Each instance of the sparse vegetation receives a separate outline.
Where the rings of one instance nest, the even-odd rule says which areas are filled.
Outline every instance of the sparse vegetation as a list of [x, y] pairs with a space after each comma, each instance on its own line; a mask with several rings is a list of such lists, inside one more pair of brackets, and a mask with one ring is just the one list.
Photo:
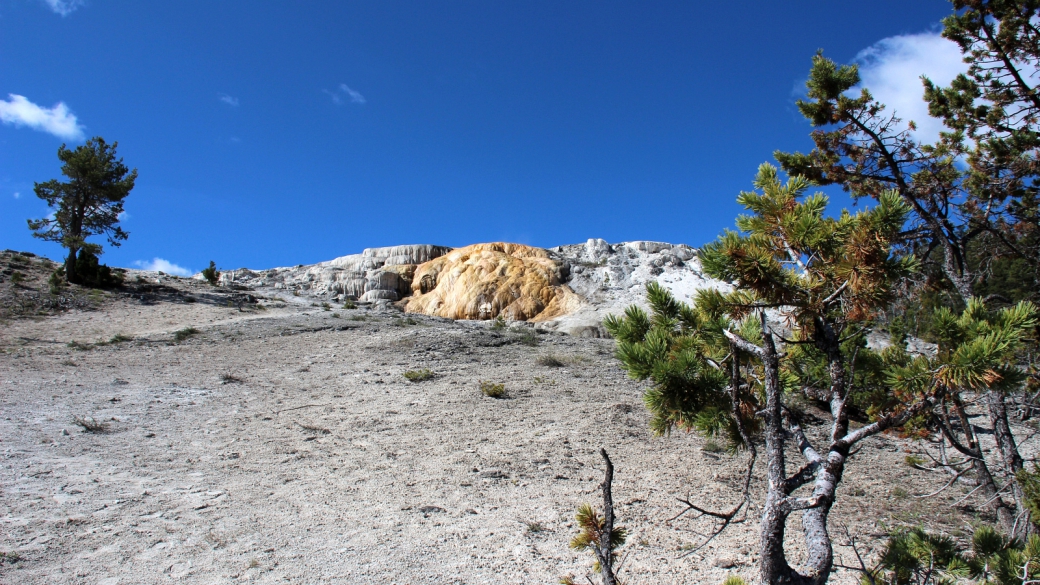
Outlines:
[[341, 308], [348, 310], [353, 310], [358, 308], [358, 307], [355, 301], [351, 299], [346, 299], [343, 304]]
[[116, 344], [128, 342], [133, 341], [134, 337], [120, 333], [117, 333], [108, 340], [107, 344]]
[[481, 392], [486, 396], [497, 399], [506, 397], [506, 391], [504, 383], [495, 383], [488, 381], [480, 381], [479, 383]]
[[109, 427], [108, 423], [104, 422], [98, 421], [92, 417], [85, 417], [73, 416], [73, 423], [81, 427], [85, 432], [92, 433], [104, 433], [108, 431]]
[[327, 302], [321, 302], [321, 307], [323, 311], [330, 311], [331, 309], [331, 305]]
[[230, 372], [226, 372], [220, 375], [222, 385], [223, 384], [243, 383], [243, 380], [239, 377]]
[[79, 341], [71, 340], [65, 346], [71, 349], [79, 351], [88, 351], [93, 349], [95, 347], [91, 344], [78, 342]]
[[489, 329], [493, 330], [498, 331], [506, 329], [507, 324], [503, 317], [499, 315], [494, 318]]
[[420, 325], [420, 322], [411, 317], [407, 317], [405, 318], [397, 318], [391, 321], [389, 325], [400, 327], [416, 325]]
[[180, 330], [174, 332], [174, 338], [175, 342], [182, 342], [202, 332], [194, 327], [187, 327]]
[[7, 565], [15, 564], [22, 560], [18, 553], [13, 551], [11, 552], [0, 552], [0, 566]]
[[411, 370], [404, 372], [403, 376], [411, 382], [420, 382], [429, 380], [434, 378], [435, 374], [430, 370], [425, 368], [420, 370]]
[[536, 363], [541, 366], [558, 368], [566, 366], [565, 362], [554, 354], [549, 353], [540, 356], [536, 359]]
[[534, 521], [526, 522], [526, 529], [528, 533], [536, 534], [542, 532], [546, 530], [545, 526], [540, 522]]
[[538, 335], [534, 330], [526, 327], [516, 326], [511, 329], [512, 334], [517, 343], [528, 346], [537, 346], [539, 343]]
[[22, 272], [18, 271], [14, 271], [10, 277], [10, 282], [15, 285], [19, 285], [25, 281], [26, 277]]

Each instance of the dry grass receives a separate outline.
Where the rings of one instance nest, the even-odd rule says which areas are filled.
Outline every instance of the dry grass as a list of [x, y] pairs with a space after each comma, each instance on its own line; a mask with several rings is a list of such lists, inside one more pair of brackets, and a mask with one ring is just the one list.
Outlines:
[[104, 433], [108, 431], [109, 427], [108, 423], [98, 421], [92, 417], [85, 417], [73, 416], [73, 423], [81, 427], [82, 427], [85, 432], [94, 433]]

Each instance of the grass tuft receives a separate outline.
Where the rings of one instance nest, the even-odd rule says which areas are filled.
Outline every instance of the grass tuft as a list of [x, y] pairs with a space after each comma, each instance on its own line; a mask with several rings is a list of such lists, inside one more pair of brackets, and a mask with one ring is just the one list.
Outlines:
[[194, 327], [187, 327], [185, 328], [174, 332], [174, 340], [177, 342], [182, 342], [202, 332]]

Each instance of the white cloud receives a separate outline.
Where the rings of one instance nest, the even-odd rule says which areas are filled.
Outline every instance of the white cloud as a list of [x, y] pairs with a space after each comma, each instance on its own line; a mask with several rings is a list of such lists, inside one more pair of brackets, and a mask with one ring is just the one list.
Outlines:
[[129, 220], [131, 216], [128, 212], [124, 211], [121, 211], [117, 216], [117, 220], [120, 221], [125, 221]]
[[367, 101], [361, 93], [352, 89], [344, 83], [341, 83], [337, 91], [323, 90], [332, 100], [336, 105], [342, 105], [347, 98], [352, 103], [361, 104], [365, 104]]
[[54, 12], [64, 17], [73, 12], [85, 4], [85, 0], [44, 0], [45, 4]]
[[940, 121], [930, 116], [923, 98], [924, 93], [921, 76], [927, 76], [934, 84], [947, 87], [956, 75], [967, 70], [958, 46], [935, 31], [911, 35], [904, 35], [885, 38], [859, 53], [853, 60], [858, 63], [863, 86], [867, 88], [877, 100], [886, 105], [886, 114], [894, 114], [905, 122], [913, 121], [918, 128], [913, 134], [918, 141], [934, 143], [943, 127]]
[[19, 199], [21, 196], [20, 192], [15, 192], [14, 191], [13, 196], [15, 199]]
[[73, 140], [81, 140], [83, 136], [83, 127], [78, 122], [76, 117], [62, 101], [50, 108], [45, 108], [31, 102], [23, 96], [9, 93], [9, 101], [0, 100], [0, 121], [17, 126], [25, 126], [52, 134], [58, 137]]
[[191, 276], [193, 271], [175, 264], [164, 259], [156, 257], [149, 261], [135, 261], [133, 264], [143, 270], [150, 271], [158, 271], [177, 276]]
[[340, 84], [340, 90], [347, 94], [350, 98], [350, 102], [354, 103], [362, 104], [366, 103], [366, 99], [358, 92], [352, 89], [345, 84]]
[[220, 101], [231, 106], [235, 107], [239, 107], [239, 99], [234, 97], [227, 94], [218, 94]]

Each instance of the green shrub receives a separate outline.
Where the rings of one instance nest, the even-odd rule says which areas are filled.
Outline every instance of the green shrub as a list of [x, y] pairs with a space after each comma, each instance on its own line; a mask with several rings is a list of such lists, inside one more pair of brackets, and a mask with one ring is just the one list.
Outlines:
[[197, 329], [193, 327], [188, 327], [174, 332], [174, 340], [177, 342], [182, 342], [201, 332]]
[[216, 286], [219, 282], [220, 273], [217, 269], [214, 261], [211, 260], [208, 267], [202, 270], [201, 273], [204, 279], [211, 285]]
[[15, 285], [21, 284], [25, 280], [25, 276], [22, 272], [18, 271], [14, 271], [10, 277], [10, 282]]
[[321, 302], [321, 307], [323, 311], [330, 311], [331, 309], [331, 305], [327, 302]]
[[499, 315], [495, 317], [492, 323], [490, 328], [493, 330], [502, 330], [506, 328], [507, 324], [503, 317]]
[[420, 382], [432, 379], [436, 375], [430, 370], [425, 368], [420, 370], [412, 370], [404, 372], [403, 376], [411, 382]]
[[111, 337], [107, 343], [110, 344], [114, 344], [132, 341], [135, 339], [131, 336], [125, 335], [121, 333], [117, 333], [117, 334]]
[[343, 304], [342, 308], [345, 309], [349, 310], [358, 309], [357, 305], [354, 300], [350, 299], [346, 299]]
[[504, 383], [497, 384], [489, 381], [480, 381], [480, 391], [486, 396], [498, 399], [506, 396], [506, 392]]

